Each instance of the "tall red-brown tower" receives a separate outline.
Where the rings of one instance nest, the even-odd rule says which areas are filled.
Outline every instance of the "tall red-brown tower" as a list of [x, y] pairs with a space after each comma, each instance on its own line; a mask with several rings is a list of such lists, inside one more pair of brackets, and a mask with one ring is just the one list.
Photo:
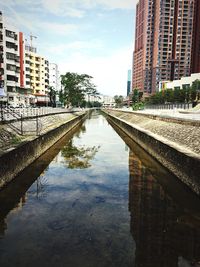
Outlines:
[[[137, 5], [136, 14], [136, 22], [135, 45], [133, 67], [133, 88], [137, 88], [145, 94], [149, 95], [159, 90], [159, 81], [176, 80], [182, 77], [191, 75], [191, 59], [193, 58], [192, 62], [193, 69], [198, 70], [200, 63], [200, 28], [199, 24], [200, 18], [200, 8], [199, 10], [200, 0], [169, 0], [165, 1], [157, 0], [140, 0]], [[192, 46], [193, 48], [193, 57], [192, 56]]]
[[200, 0], [195, 0], [194, 16], [193, 25], [193, 42], [192, 49], [191, 66], [191, 73], [200, 73]]
[[145, 18], [147, 10], [146, 3], [148, 1], [143, 0], [140, 0], [137, 5], [136, 8], [136, 15], [135, 36], [135, 47], [133, 55], [133, 67], [132, 88], [136, 90], [136, 88], [143, 92], [143, 85], [144, 81], [143, 72], [144, 66], [145, 46]]

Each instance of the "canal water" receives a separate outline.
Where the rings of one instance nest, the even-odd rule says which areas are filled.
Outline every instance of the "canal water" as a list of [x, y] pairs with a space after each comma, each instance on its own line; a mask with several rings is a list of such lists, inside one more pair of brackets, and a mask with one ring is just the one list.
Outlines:
[[95, 112], [85, 123], [63, 138], [40, 158], [26, 169], [13, 183], [0, 192], [0, 267], [29, 267], [33, 266], [52, 267], [125, 267], [129, 266], [140, 267], [185, 267], [200, 266], [200, 199], [189, 190], [118, 129], [113, 129], [102, 115]]

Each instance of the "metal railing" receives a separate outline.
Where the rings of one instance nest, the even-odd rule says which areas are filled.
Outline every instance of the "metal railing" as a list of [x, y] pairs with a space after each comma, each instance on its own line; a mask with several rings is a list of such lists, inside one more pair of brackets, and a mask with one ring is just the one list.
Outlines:
[[40, 116], [51, 114], [62, 113], [68, 113], [73, 111], [65, 109], [59, 108], [50, 108], [46, 107], [38, 108], [13, 108], [6, 106], [2, 106], [1, 104], [0, 109], [0, 121], [9, 121], [19, 119], [20, 116], [24, 117], [22, 118], [27, 118], [31, 117]]
[[193, 104], [191, 103], [167, 103], [165, 104], [146, 105], [145, 108], [145, 109], [149, 109], [164, 110], [182, 109], [189, 109], [193, 107]]
[[[11, 129], [17, 133], [18, 134], [22, 135], [30, 133], [32, 134], [39, 135], [39, 118], [46, 115], [51, 114], [68, 113], [73, 111], [65, 109], [59, 108], [50, 108], [46, 107], [40, 108], [12, 108], [8, 106], [4, 105], [0, 103], [0, 122], [3, 123], [7, 123]], [[33, 122], [31, 129], [26, 130], [25, 124], [28, 120]]]
[[[51, 115], [67, 113], [75, 113], [80, 111], [80, 109], [78, 108], [69, 109], [59, 108], [44, 107], [38, 108], [12, 108], [6, 105], [3, 105], [0, 101], [0, 123], [4, 124], [6, 123], [12, 130], [21, 135], [27, 134], [29, 133], [33, 134], [38, 135], [40, 134], [41, 128], [40, 118], [47, 115]], [[25, 124], [30, 121], [33, 122], [31, 125], [28, 130]]]
[[7, 122], [9, 122], [9, 124], [8, 124], [11, 129], [18, 134], [23, 135], [27, 132], [31, 132], [37, 135], [38, 135], [39, 131], [38, 130], [38, 113], [36, 110], [34, 113], [26, 114], [29, 119], [35, 121], [36, 126], [34, 130], [25, 130], [24, 123], [24, 118], [26, 118], [24, 111], [20, 109], [15, 109], [11, 108], [8, 106], [3, 106], [1, 103], [0, 108], [0, 121], [4, 123]]

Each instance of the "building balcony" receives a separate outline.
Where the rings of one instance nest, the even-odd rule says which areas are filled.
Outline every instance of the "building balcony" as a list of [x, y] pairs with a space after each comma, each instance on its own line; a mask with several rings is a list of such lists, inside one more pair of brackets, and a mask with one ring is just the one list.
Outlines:
[[15, 55], [16, 51], [14, 48], [9, 47], [5, 47], [5, 51], [9, 53], [14, 53]]
[[16, 71], [14, 70], [6, 70], [6, 75], [14, 76], [15, 78], [16, 74]]
[[6, 85], [12, 87], [19, 86], [19, 83], [14, 81], [11, 81], [7, 80], [6, 83]]

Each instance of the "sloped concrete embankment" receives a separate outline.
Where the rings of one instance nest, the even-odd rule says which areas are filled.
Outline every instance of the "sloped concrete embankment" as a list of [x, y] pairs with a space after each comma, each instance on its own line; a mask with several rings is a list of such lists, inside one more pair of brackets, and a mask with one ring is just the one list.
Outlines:
[[72, 118], [68, 119], [60, 125], [56, 125], [44, 133], [27, 141], [23, 142], [17, 146], [10, 150], [0, 155], [0, 188], [1, 188], [11, 181], [18, 174], [39, 157], [68, 132], [83, 122], [88, 113], [83, 112], [80, 114], [78, 114]]
[[[181, 125], [180, 122], [175, 123], [173, 118], [171, 123], [169, 117], [166, 122], [159, 122], [158, 118], [156, 119], [151, 119], [145, 116], [133, 114], [126, 114], [122, 112], [106, 111], [104, 110], [109, 120], [122, 130], [137, 143], [164, 166], [173, 173], [183, 182], [199, 195], [200, 195], [200, 155], [198, 152], [199, 147], [197, 145], [197, 150], [192, 150], [193, 145], [191, 141], [185, 137], [190, 134], [190, 139], [195, 131], [194, 126]], [[179, 132], [179, 128], [184, 133]], [[167, 127], [169, 127], [170, 135], [167, 128]], [[199, 125], [197, 129], [199, 131]], [[192, 128], [186, 128], [188, 127], [194, 127]]]

